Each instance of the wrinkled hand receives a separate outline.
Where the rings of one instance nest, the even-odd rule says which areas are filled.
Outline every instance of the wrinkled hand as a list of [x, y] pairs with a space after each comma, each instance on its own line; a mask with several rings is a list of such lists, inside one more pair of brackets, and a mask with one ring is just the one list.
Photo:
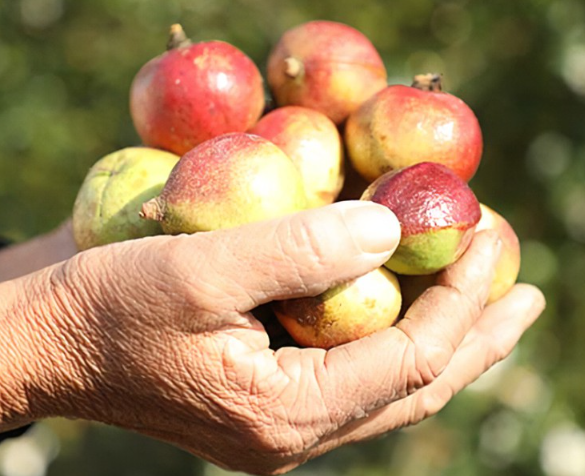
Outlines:
[[50, 314], [62, 317], [43, 324], [51, 338], [42, 344], [42, 358], [51, 362], [42, 380], [30, 385], [42, 397], [35, 400], [36, 417], [55, 415], [96, 420], [123, 427], [170, 442], [225, 468], [263, 474], [281, 473], [342, 444], [371, 437], [416, 422], [438, 411], [452, 396], [509, 353], [522, 334], [543, 309], [544, 301], [538, 289], [519, 284], [503, 299], [483, 309], [499, 248], [497, 237], [487, 231], [477, 235], [465, 256], [441, 277], [440, 286], [433, 287], [420, 297], [395, 327], [328, 351], [287, 347], [271, 351], [267, 332], [249, 311], [272, 300], [318, 294], [333, 285], [362, 275], [385, 262], [399, 241], [399, 229], [393, 214], [372, 203], [348, 202], [235, 229], [177, 237], [157, 237], [103, 247], [81, 253], [51, 271], [50, 282], [56, 308]]

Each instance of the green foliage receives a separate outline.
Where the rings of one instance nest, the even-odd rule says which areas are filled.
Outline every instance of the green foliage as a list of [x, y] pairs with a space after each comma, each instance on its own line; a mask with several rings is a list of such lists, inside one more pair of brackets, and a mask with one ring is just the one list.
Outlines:
[[[302, 467], [292, 474], [377, 475], [577, 475], [585, 472], [562, 472], [557, 461], [568, 441], [580, 441], [585, 423], [585, 370], [585, 180], [585, 4], [577, 0], [489, 0], [368, 0], [364, 2], [297, 0], [167, 0], [163, 2], [139, 0], [0, 0], [0, 233], [19, 241], [49, 230], [68, 217], [77, 191], [89, 167], [106, 153], [139, 143], [128, 113], [128, 92], [133, 76], [144, 62], [163, 51], [169, 24], [180, 21], [194, 40], [221, 39], [233, 43], [252, 57], [262, 69], [271, 46], [286, 28], [307, 20], [321, 18], [349, 23], [369, 36], [385, 60], [391, 82], [408, 83], [415, 72], [442, 71], [446, 89], [464, 99], [478, 115], [486, 144], [481, 166], [471, 185], [480, 200], [506, 216], [519, 234], [523, 247], [522, 280], [541, 285], [549, 301], [546, 313], [524, 339], [515, 355], [457, 398], [440, 415], [416, 427], [374, 441], [344, 448]], [[53, 422], [52, 431], [64, 444], [48, 475], [99, 474], [194, 474], [217, 475], [223, 472], [170, 447], [117, 430], [65, 422]], [[144, 454], [156, 455], [144, 465]]]

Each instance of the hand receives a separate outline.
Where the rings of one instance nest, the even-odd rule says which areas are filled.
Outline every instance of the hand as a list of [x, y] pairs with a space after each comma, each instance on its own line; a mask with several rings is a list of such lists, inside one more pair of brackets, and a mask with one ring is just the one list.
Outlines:
[[265, 330], [250, 312], [259, 305], [277, 299], [317, 294], [336, 284], [364, 274], [386, 261], [398, 242], [400, 230], [392, 213], [373, 203], [348, 202], [235, 229], [177, 237], [158, 237], [102, 247], [82, 253], [63, 264], [24, 280], [24, 288], [37, 292], [27, 298], [34, 305], [50, 292], [51, 309], [28, 318], [28, 327], [47, 338], [35, 340], [31, 360], [42, 364], [24, 379], [26, 392], [17, 388], [3, 394], [27, 396], [20, 399], [20, 421], [54, 415], [95, 420], [123, 427], [170, 442], [226, 468], [262, 474], [285, 472], [313, 457], [345, 443], [366, 438], [418, 421], [440, 409], [454, 394], [511, 351], [516, 341], [542, 310], [545, 301], [535, 288], [519, 284], [507, 297], [483, 310], [498, 248], [495, 235], [485, 232], [477, 235], [465, 257], [442, 276], [441, 285], [430, 289], [415, 303], [397, 326], [328, 351], [287, 347], [272, 351]]

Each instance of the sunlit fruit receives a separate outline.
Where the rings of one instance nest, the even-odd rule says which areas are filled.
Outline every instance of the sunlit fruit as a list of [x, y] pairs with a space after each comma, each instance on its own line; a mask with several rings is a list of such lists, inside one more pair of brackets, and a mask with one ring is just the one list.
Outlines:
[[139, 218], [139, 212], [143, 203], [159, 194], [179, 157], [168, 152], [145, 147], [129, 147], [108, 155], [96, 162], [87, 175], [78, 193], [74, 206], [72, 218], [74, 238], [79, 249], [83, 250], [96, 246], [163, 233], [160, 225], [155, 222], [146, 222]]
[[145, 203], [142, 208], [142, 218], [159, 221], [167, 234], [190, 233], [228, 228], [285, 215], [305, 209], [307, 205], [301, 176], [292, 162], [275, 144], [261, 137], [245, 133], [234, 133], [223, 135], [205, 142], [184, 155], [172, 171], [167, 182], [159, 196]]
[[173, 25], [167, 51], [144, 65], [135, 77], [130, 90], [130, 110], [135, 127], [144, 144], [168, 150], [181, 155], [208, 139], [230, 132], [244, 132], [254, 125], [260, 116], [264, 106], [263, 81], [257, 68], [250, 58], [234, 46], [221, 41], [212, 41], [192, 43], [187, 39], [180, 25]]
[[250, 132], [261, 136], [276, 144], [289, 156], [300, 172], [303, 180], [309, 207], [318, 207], [332, 203], [338, 195], [343, 183], [344, 174], [343, 161], [343, 145], [337, 128], [329, 118], [320, 112], [307, 108], [296, 106], [286, 106], [272, 111], [262, 118]]
[[481, 218], [476, 228], [477, 231], [488, 229], [495, 230], [502, 241], [502, 246], [499, 259], [496, 265], [494, 279], [491, 286], [488, 303], [494, 302], [503, 296], [512, 288], [515, 283], [519, 273], [521, 259], [520, 246], [518, 238], [512, 227], [505, 218], [484, 204], [480, 204], [481, 212]]
[[348, 115], [374, 94], [386, 86], [387, 73], [383, 62], [375, 48], [366, 36], [350, 26], [330, 21], [312, 21], [300, 25], [285, 32], [273, 49], [269, 56], [267, 68], [267, 80], [278, 105], [298, 105], [315, 109], [325, 114], [337, 124], [342, 123]]
[[436, 162], [447, 166], [465, 181], [469, 181], [475, 173], [480, 163], [483, 147], [482, 133], [476, 115], [462, 100], [441, 90], [440, 75], [421, 75], [416, 77], [412, 87], [397, 85], [387, 87], [366, 102], [348, 118], [345, 130], [345, 139], [350, 160], [357, 171], [368, 181], [372, 181], [388, 171], [424, 162]]
[[479, 204], [468, 184], [443, 165], [430, 162], [424, 162], [413, 166], [395, 170], [384, 174], [370, 185], [361, 198], [385, 205], [394, 212], [401, 225], [401, 240], [396, 251], [386, 264], [388, 268], [400, 274], [414, 275], [435, 273], [454, 262], [463, 254], [470, 242], [481, 215]]
[[399, 284], [395, 275], [386, 269], [380, 268], [347, 283], [339, 285], [315, 297], [307, 297], [275, 302], [274, 310], [280, 322], [298, 344], [308, 347], [317, 347], [326, 349], [361, 338], [389, 327], [395, 322], [401, 308], [401, 297]]

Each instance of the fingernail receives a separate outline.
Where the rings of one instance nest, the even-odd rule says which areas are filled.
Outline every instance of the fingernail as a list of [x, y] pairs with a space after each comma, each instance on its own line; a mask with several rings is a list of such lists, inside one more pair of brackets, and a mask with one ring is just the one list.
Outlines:
[[400, 225], [394, 213], [386, 207], [372, 202], [364, 201], [349, 201], [337, 203], [343, 210], [343, 216], [347, 226], [355, 241], [362, 251], [366, 253], [392, 253], [396, 248], [400, 240]]

